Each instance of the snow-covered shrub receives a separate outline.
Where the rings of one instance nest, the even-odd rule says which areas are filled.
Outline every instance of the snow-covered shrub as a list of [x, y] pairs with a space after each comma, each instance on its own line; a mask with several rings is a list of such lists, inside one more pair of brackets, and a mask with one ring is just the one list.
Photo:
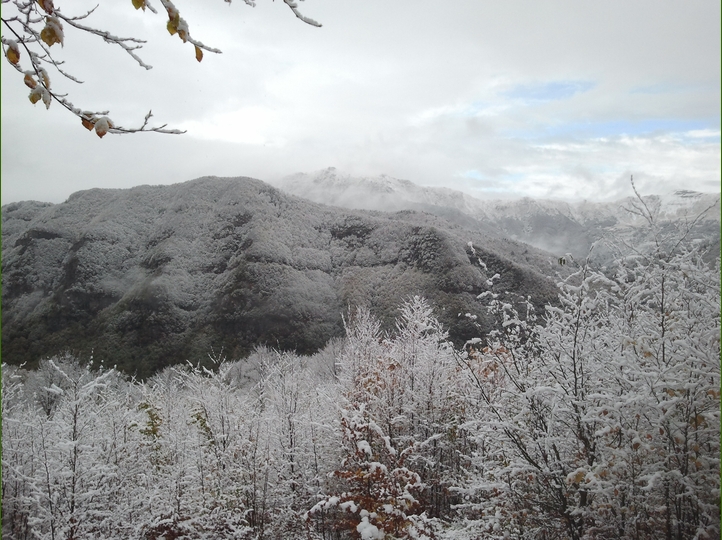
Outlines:
[[[560, 306], [547, 308], [543, 325], [528, 326], [511, 307], [492, 300], [489, 307], [504, 314], [503, 329], [491, 335], [486, 350], [460, 358], [476, 389], [479, 411], [476, 435], [482, 450], [476, 457], [477, 482], [458, 488], [470, 501], [463, 507], [479, 529], [491, 537], [580, 538], [710, 538], [719, 536], [719, 437], [720, 335], [719, 260], [714, 267], [703, 261], [702, 253], [682, 250], [670, 255], [658, 249], [620, 262], [616, 276], [609, 277], [584, 265], [561, 285]], [[485, 366], [486, 373], [479, 375], [473, 363]]]

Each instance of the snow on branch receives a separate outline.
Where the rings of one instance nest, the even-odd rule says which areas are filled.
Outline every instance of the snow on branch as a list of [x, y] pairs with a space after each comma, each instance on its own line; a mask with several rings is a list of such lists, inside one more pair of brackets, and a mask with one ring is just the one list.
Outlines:
[[[101, 138], [107, 133], [124, 133], [153, 132], [171, 134], [180, 134], [185, 132], [177, 129], [167, 129], [165, 125], [149, 127], [148, 122], [152, 115], [148, 113], [140, 127], [127, 128], [120, 126], [107, 117], [108, 112], [94, 113], [82, 110], [66, 99], [68, 94], [59, 94], [51, 89], [49, 76], [43, 66], [51, 66], [65, 78], [77, 83], [83, 82], [61, 67], [64, 62], [56, 59], [51, 52], [52, 45], [59, 44], [63, 48], [66, 37], [66, 27], [98, 37], [107, 43], [121, 48], [140, 66], [147, 70], [153, 69], [137, 53], [147, 41], [134, 37], [119, 37], [108, 31], [83, 23], [97, 10], [97, 6], [78, 15], [67, 15], [50, 0], [27, 1], [23, 0], [3, 0], [2, 26], [11, 36], [2, 35], [2, 49], [7, 60], [24, 77], [23, 81], [30, 89], [29, 100], [34, 104], [42, 100], [47, 109], [54, 100], [80, 119], [83, 126], [97, 134]], [[193, 44], [196, 61], [202, 62], [204, 51], [220, 54], [220, 50], [207, 45], [191, 36], [188, 23], [180, 16], [180, 12], [171, 0], [160, 0], [168, 16], [166, 27], [170, 35], [177, 35], [183, 43]], [[301, 14], [294, 0], [283, 0], [297, 17], [309, 25], [320, 27], [319, 23]], [[157, 13], [149, 0], [131, 0], [135, 9]], [[254, 0], [244, 0], [247, 6], [255, 7]], [[25, 68], [20, 65], [24, 56]], [[230, 4], [232, 0], [223, 0]]]
[[297, 17], [305, 23], [317, 27], [321, 27], [322, 25], [316, 21], [301, 14], [297, 8], [298, 4], [293, 0], [284, 0], [284, 1]]

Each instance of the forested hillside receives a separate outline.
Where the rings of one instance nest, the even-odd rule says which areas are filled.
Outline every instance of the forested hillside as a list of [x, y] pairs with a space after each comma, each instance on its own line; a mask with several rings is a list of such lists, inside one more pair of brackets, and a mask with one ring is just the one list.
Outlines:
[[[143, 186], [127, 190], [90, 190], [74, 194], [64, 203], [55, 205], [33, 202], [16, 203], [2, 207], [2, 349], [4, 362], [35, 367], [41, 358], [68, 352], [86, 360], [91, 354], [129, 374], [146, 377], [171, 364], [206, 361], [209, 350], [222, 351], [231, 359], [243, 358], [259, 345], [306, 354], [320, 350], [330, 338], [343, 336], [342, 314], [350, 307], [363, 305], [374, 311], [386, 328], [392, 328], [400, 300], [418, 294], [430, 299], [455, 343], [461, 344], [475, 332], [465, 313], [473, 314], [486, 330], [491, 322], [479, 309], [474, 297], [488, 288], [487, 281], [497, 273], [507, 290], [530, 297], [538, 308], [557, 297], [553, 277], [561, 269], [552, 255], [520, 243], [469, 230], [432, 215], [408, 211], [392, 214], [344, 210], [315, 204], [284, 193], [260, 181], [247, 178], [205, 178], [170, 186]], [[484, 269], [477, 264], [468, 242], [485, 263]]]
[[372, 311], [361, 306], [346, 320], [345, 337], [309, 358], [260, 348], [245, 362], [220, 362], [213, 368], [170, 366], [143, 383], [111, 370], [79, 365], [70, 357], [45, 360], [38, 371], [2, 366], [3, 459], [2, 463], [3, 533], [7, 538], [230, 539], [375, 539], [394, 538], [471, 540], [485, 538], [586, 539], [717, 539], [720, 534], [720, 266], [703, 261], [702, 253], [680, 242], [672, 253], [655, 242], [635, 248], [604, 274], [583, 263], [561, 284], [558, 303], [543, 310], [509, 300], [499, 279], [476, 300], [499, 327], [455, 347], [427, 301], [417, 296], [402, 303], [394, 330], [386, 333]]

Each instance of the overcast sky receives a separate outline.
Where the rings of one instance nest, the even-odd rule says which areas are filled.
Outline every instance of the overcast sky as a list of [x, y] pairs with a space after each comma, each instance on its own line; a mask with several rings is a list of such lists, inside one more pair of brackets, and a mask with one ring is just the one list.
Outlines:
[[[54, 103], [49, 109], [29, 103], [22, 77], [2, 61], [2, 204], [29, 199], [60, 203], [75, 191], [96, 187], [123, 188], [144, 184], [171, 184], [203, 176], [249, 176], [269, 181], [298, 172], [311, 172], [331, 166], [354, 176], [385, 174], [430, 186], [448, 186], [482, 198], [520, 197], [607, 200], [630, 195], [630, 173], [643, 193], [664, 193], [675, 189], [720, 192], [720, 2], [716, 0], [578, 0], [570, 1], [305, 0], [300, 11], [324, 24], [318, 29], [300, 22], [281, 1], [260, 0], [254, 9], [242, 3], [175, 1], [195, 38], [224, 51], [220, 56], [208, 53], [198, 65], [191, 46], [167, 34], [165, 13], [135, 12], [129, 2], [101, 2], [91, 21], [121, 36], [131, 35], [149, 40], [139, 54], [155, 68], [147, 72], [116, 47], [66, 28], [65, 48], [55, 47], [67, 70], [86, 82], [80, 86], [50, 72], [54, 90], [69, 93], [69, 99], [82, 109], [109, 109], [111, 120], [126, 127], [138, 126], [150, 108], [157, 123], [188, 130], [185, 135], [109, 135], [102, 139], [82, 128], [78, 119]], [[73, 2], [55, 1], [68, 15]]]

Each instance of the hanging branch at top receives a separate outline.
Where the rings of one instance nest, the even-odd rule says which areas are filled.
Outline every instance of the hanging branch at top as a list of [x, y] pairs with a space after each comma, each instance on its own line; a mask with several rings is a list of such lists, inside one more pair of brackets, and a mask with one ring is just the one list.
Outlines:
[[[85, 20], [91, 16], [98, 6], [80, 15], [68, 16], [55, 6], [53, 0], [2, 0], [2, 49], [8, 61], [23, 77], [24, 84], [30, 88], [29, 99], [34, 105], [41, 100], [48, 109], [53, 100], [78, 117], [84, 127], [95, 132], [101, 138], [107, 133], [124, 133], [153, 132], [171, 134], [180, 134], [185, 132], [177, 129], [168, 129], [165, 124], [158, 126], [148, 125], [153, 112], [148, 111], [140, 127], [128, 128], [117, 125], [108, 117], [109, 111], [89, 111], [80, 109], [67, 99], [67, 94], [60, 94], [51, 88], [51, 82], [46, 67], [51, 67], [64, 77], [76, 83], [83, 83], [63, 68], [64, 62], [56, 59], [50, 50], [56, 44], [64, 45], [66, 28], [71, 27], [77, 30], [100, 37], [105, 42], [119, 47], [127, 53], [142, 67], [148, 70], [153, 67], [145, 62], [135, 53], [147, 42], [137, 38], [116, 36], [107, 31], [84, 24]], [[168, 16], [166, 28], [171, 35], [177, 35], [183, 43], [190, 42], [194, 47], [195, 57], [199, 63], [203, 60], [203, 51], [221, 54], [220, 50], [206, 45], [192, 37], [187, 23], [171, 0], [160, 0]], [[301, 14], [294, 0], [283, 1], [303, 23], [318, 27], [322, 24]], [[150, 0], [131, 0], [136, 10], [141, 9], [157, 13]], [[255, 7], [254, 0], [243, 0], [248, 6]], [[223, 0], [230, 4], [232, 0]]]

